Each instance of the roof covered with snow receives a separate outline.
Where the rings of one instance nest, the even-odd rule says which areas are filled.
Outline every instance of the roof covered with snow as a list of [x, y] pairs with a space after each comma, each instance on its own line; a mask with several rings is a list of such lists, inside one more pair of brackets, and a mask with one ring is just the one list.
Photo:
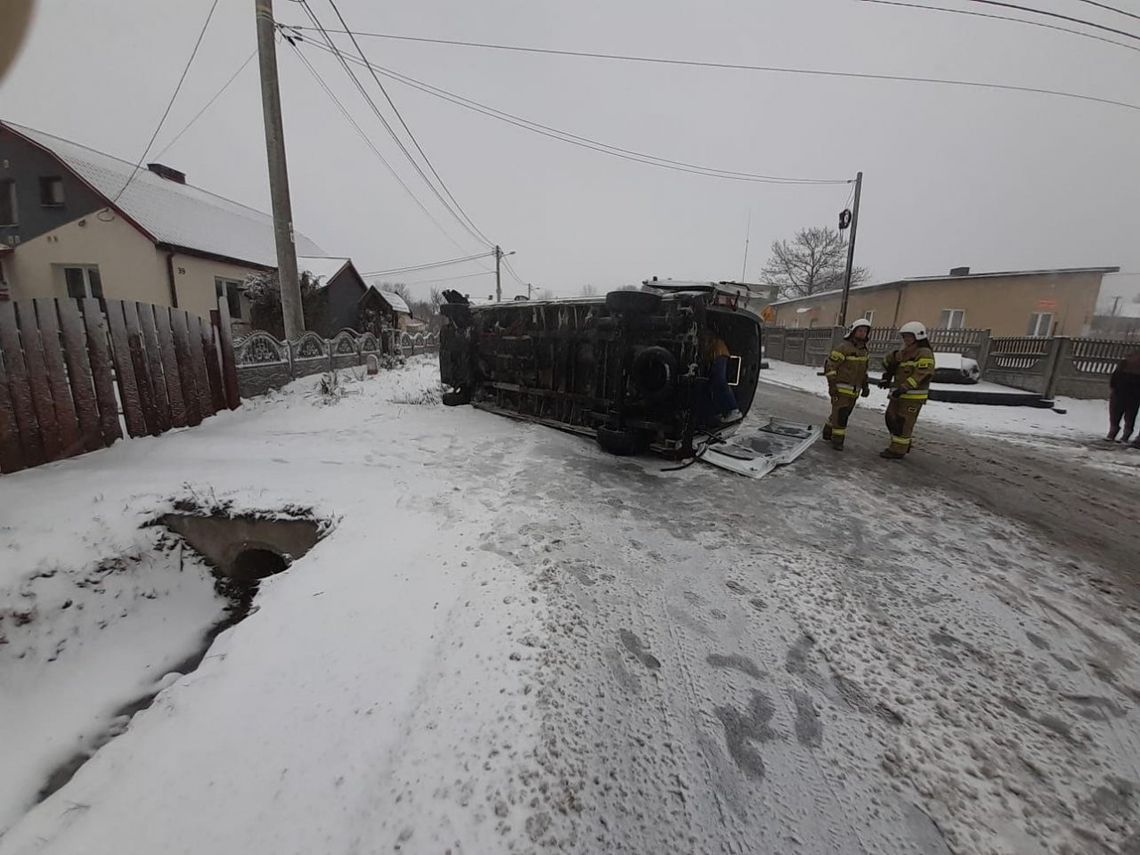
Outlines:
[[[268, 267], [277, 266], [272, 218], [267, 214], [196, 187], [158, 176], [143, 165], [131, 179], [135, 164], [70, 141], [26, 127], [5, 122], [5, 127], [50, 152], [111, 204], [142, 229], [157, 243]], [[320, 248], [298, 231], [295, 235], [298, 252], [305, 255], [320, 256]]]
[[[981, 279], [1008, 278], [1031, 276], [1056, 276], [1094, 273], [1109, 274], [1119, 272], [1119, 266], [1104, 266], [1014, 271], [986, 272], [915, 277], [906, 278], [884, 282], [853, 286], [850, 290], [854, 292], [889, 288], [902, 285]], [[829, 297], [842, 294], [842, 288], [819, 292], [805, 297], [793, 297], [777, 301], [774, 305], [783, 305]]]
[[410, 315], [411, 311], [406, 301], [399, 295], [393, 292], [384, 290], [377, 288], [380, 294], [396, 312]]
[[351, 263], [350, 259], [341, 257], [307, 256], [297, 256], [298, 271], [302, 273], [306, 272], [310, 274], [318, 287], [323, 287], [331, 282], [345, 267]]

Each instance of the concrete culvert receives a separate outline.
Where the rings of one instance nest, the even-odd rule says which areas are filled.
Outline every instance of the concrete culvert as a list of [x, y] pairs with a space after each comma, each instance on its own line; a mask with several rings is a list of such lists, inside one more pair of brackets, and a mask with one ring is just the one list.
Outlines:
[[287, 568], [286, 558], [278, 553], [269, 549], [261, 548], [250, 548], [238, 553], [231, 563], [229, 575], [236, 581], [243, 581], [248, 582], [262, 579], [281, 572]]

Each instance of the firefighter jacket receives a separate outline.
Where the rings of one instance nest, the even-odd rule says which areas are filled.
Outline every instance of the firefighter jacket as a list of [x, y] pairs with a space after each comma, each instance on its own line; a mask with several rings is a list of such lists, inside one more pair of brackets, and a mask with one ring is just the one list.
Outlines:
[[934, 375], [935, 367], [934, 352], [928, 347], [917, 347], [913, 351], [903, 350], [896, 350], [887, 355], [884, 360], [884, 378], [893, 378], [894, 389], [901, 390], [901, 399], [905, 401], [923, 402], [928, 399], [929, 387]]
[[869, 358], [867, 348], [845, 338], [831, 352], [825, 364], [824, 373], [833, 392], [846, 397], [857, 398], [868, 381], [867, 379]]

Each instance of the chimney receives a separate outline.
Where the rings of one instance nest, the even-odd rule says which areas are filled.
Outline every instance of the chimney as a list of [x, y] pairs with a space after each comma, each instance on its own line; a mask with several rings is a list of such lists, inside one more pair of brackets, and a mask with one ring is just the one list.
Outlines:
[[163, 178], [179, 184], [186, 184], [186, 179], [185, 173], [162, 164], [158, 163], [148, 163], [147, 167], [150, 171]]
[[950, 272], [950, 276], [966, 276], [970, 274], [970, 267], [968, 266], [959, 267], [951, 268]]

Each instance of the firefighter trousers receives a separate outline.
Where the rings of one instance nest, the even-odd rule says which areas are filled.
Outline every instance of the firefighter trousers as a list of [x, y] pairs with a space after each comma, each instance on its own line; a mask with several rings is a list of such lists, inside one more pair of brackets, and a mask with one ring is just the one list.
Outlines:
[[830, 439], [834, 445], [842, 446], [846, 438], [848, 422], [857, 402], [859, 393], [852, 387], [851, 392], [841, 387], [832, 391], [831, 399], [832, 409], [824, 432], [825, 438]]
[[908, 399], [904, 396], [899, 398], [891, 398], [885, 413], [885, 422], [890, 435], [890, 445], [888, 451], [900, 455], [908, 453], [911, 447], [913, 431], [924, 401], [920, 400]]

